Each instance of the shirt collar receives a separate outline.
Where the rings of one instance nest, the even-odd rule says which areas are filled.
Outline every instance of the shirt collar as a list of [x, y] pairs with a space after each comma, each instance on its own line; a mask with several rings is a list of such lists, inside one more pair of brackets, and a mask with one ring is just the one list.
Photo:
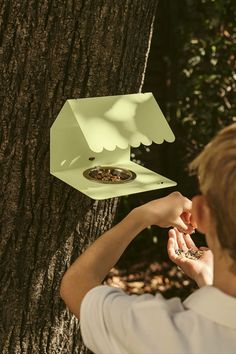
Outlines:
[[226, 294], [217, 288], [210, 286], [204, 286], [196, 291], [187, 298], [183, 303], [184, 307], [190, 309], [207, 318], [222, 325], [235, 329], [236, 329], [236, 298]]

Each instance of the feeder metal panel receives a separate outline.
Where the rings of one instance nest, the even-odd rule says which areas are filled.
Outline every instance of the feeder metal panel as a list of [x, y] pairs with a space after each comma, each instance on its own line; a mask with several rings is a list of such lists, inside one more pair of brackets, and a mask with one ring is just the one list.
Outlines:
[[[175, 186], [175, 182], [130, 160], [130, 147], [138, 147], [141, 143], [148, 146], [153, 142], [160, 144], [164, 141], [172, 142], [176, 139], [151, 92], [135, 94], [67, 100], [59, 113], [50, 130], [50, 170], [51, 174], [83, 193], [94, 199], [103, 199], [152, 190]], [[130, 170], [135, 178], [125, 183], [99, 183], [85, 176], [85, 171], [94, 168], [105, 166], [109, 168]]]
[[175, 139], [174, 135], [151, 92], [142, 94], [134, 94], [118, 96], [113, 96], [94, 98], [88, 98], [68, 101], [87, 142], [91, 150], [95, 152], [100, 152], [104, 149], [111, 151], [115, 150], [117, 147], [123, 149], [127, 148], [128, 146], [137, 147], [141, 144], [149, 145], [153, 142], [160, 144], [165, 140], [172, 143]]

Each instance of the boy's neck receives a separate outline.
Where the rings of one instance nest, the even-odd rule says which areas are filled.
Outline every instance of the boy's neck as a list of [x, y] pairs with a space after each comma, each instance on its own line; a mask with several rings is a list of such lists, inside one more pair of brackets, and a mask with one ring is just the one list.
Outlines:
[[232, 268], [232, 261], [228, 259], [222, 258], [217, 261], [214, 257], [214, 269], [213, 286], [214, 286], [219, 289], [223, 292], [233, 297], [236, 297], [236, 274], [229, 270]]

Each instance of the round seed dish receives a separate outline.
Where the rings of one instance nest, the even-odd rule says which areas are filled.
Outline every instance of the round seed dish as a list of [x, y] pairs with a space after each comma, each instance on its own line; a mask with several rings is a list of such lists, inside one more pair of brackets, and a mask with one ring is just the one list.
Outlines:
[[133, 180], [136, 178], [136, 174], [132, 171], [118, 167], [100, 166], [95, 166], [97, 167], [90, 168], [83, 172], [84, 177], [98, 183], [105, 183], [118, 184], [128, 182]]

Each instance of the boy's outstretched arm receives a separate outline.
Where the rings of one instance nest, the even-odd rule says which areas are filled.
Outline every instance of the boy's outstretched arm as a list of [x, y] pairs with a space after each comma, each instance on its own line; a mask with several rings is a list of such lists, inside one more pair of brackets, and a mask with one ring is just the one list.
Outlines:
[[157, 225], [161, 227], [176, 227], [181, 231], [192, 233], [193, 228], [190, 224], [186, 223], [186, 218], [181, 217], [187, 213], [191, 214], [192, 202], [183, 196], [178, 192], [174, 192], [166, 197], [152, 201], [134, 209], [118, 224], [106, 232], [93, 243], [72, 265], [67, 271], [64, 276], [61, 283], [60, 292], [61, 296], [71, 311], [75, 316], [79, 318], [80, 312], [80, 306], [83, 298], [88, 291], [101, 283], [109, 271], [117, 262], [122, 254], [129, 244], [142, 230], [151, 225]]

